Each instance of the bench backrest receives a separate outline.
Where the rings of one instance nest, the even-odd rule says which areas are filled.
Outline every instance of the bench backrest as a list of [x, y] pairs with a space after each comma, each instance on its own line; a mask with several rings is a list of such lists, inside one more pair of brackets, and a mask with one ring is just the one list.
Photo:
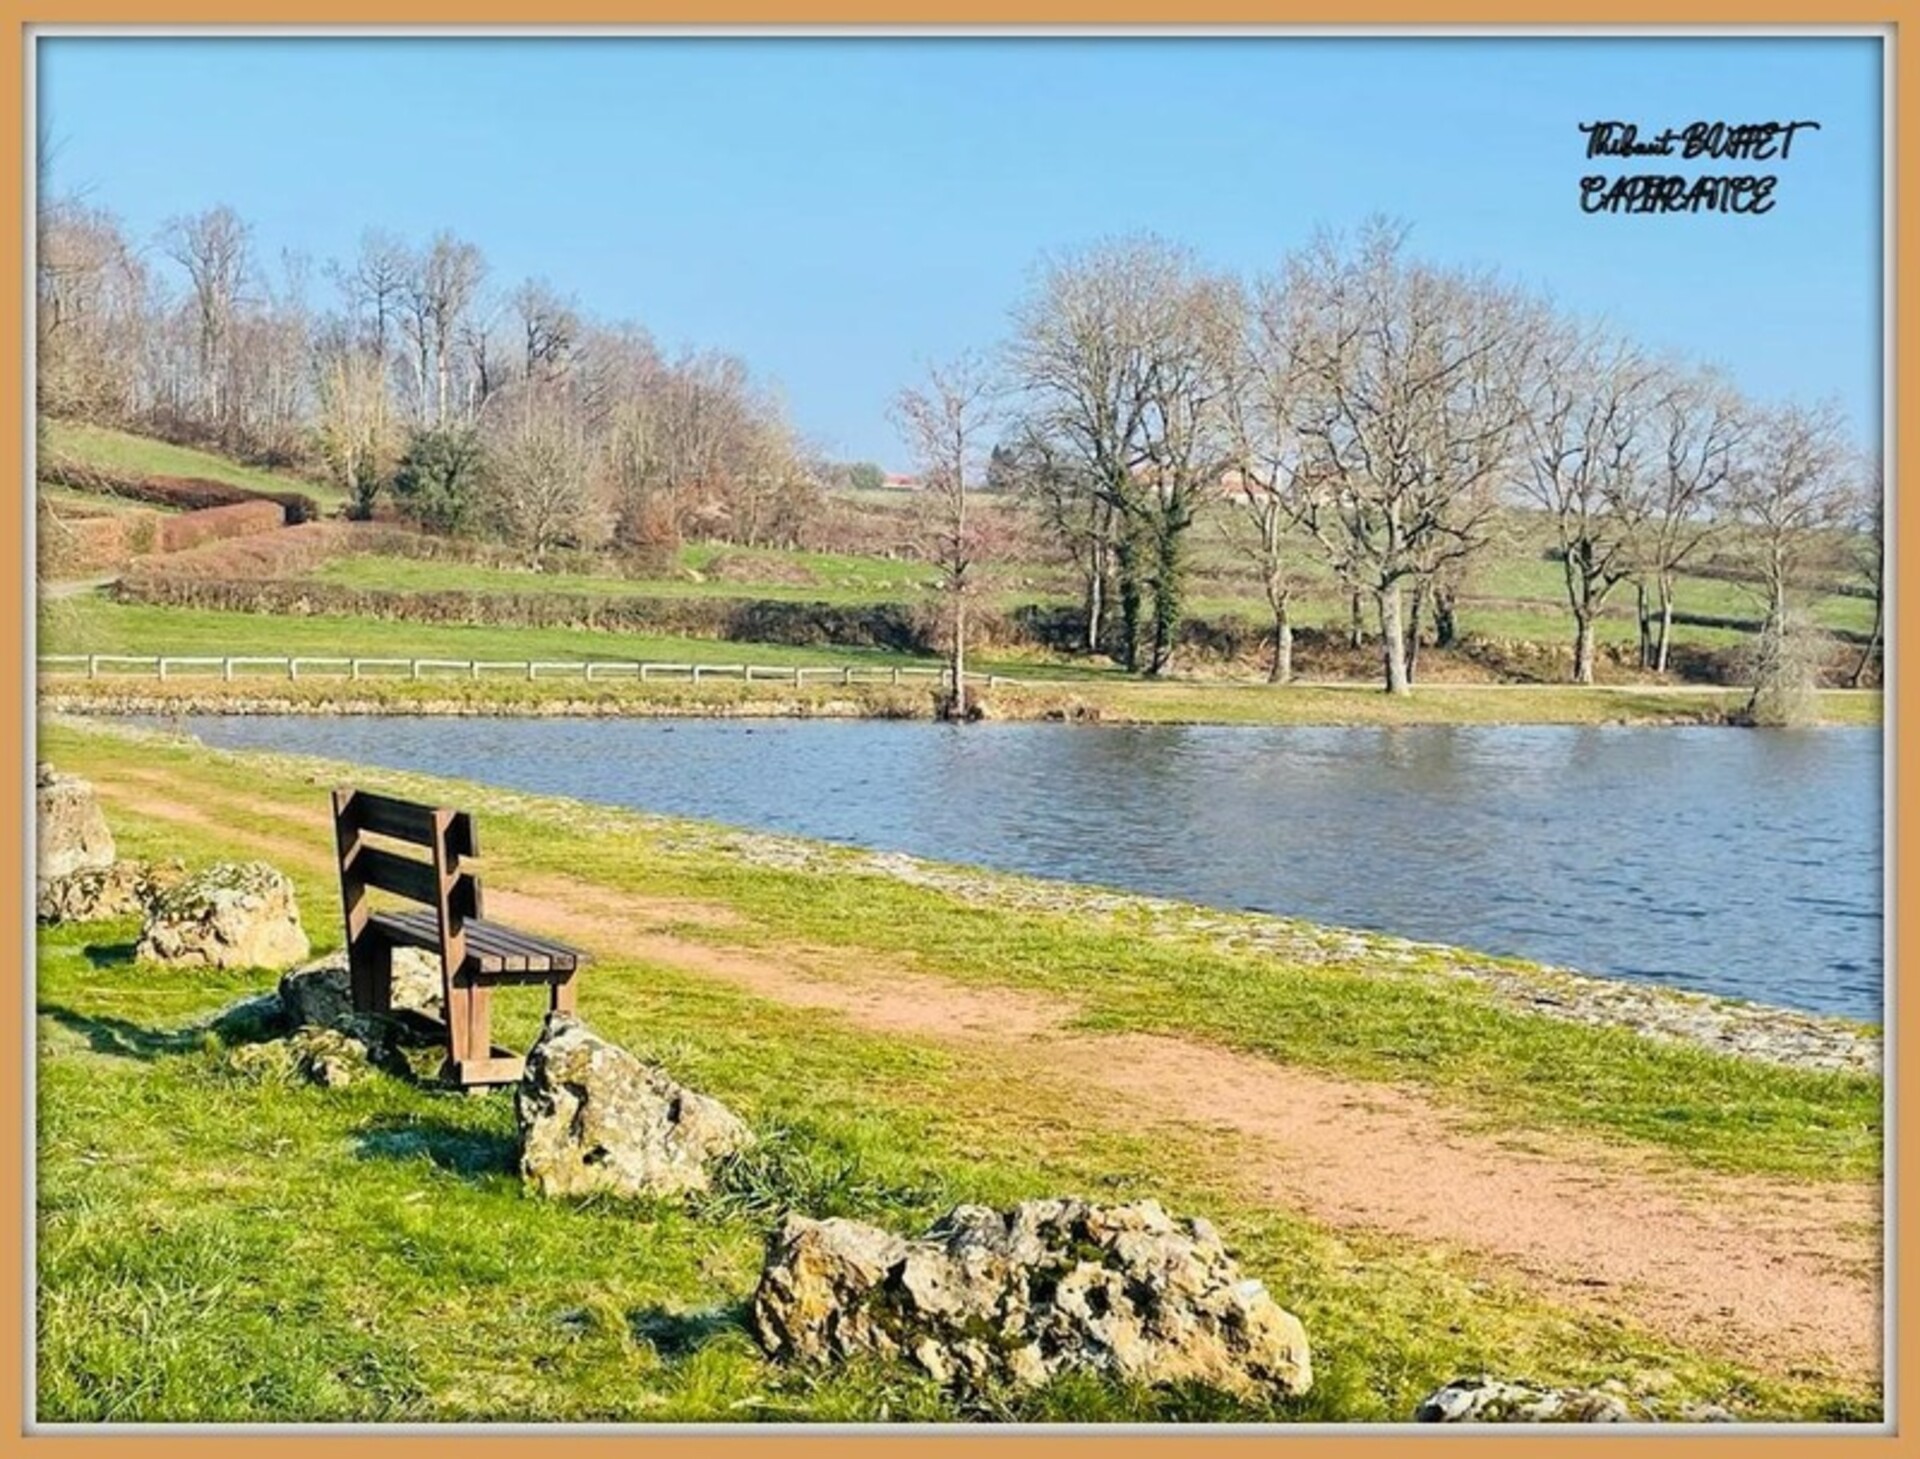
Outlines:
[[[476, 829], [470, 813], [436, 808], [362, 790], [336, 788], [332, 798], [348, 946], [357, 943], [370, 915], [366, 894], [373, 888], [436, 909], [443, 960], [457, 967], [464, 957], [464, 923], [483, 916], [480, 880], [465, 864], [479, 854]], [[370, 836], [428, 849], [430, 859], [424, 860], [370, 842]]]

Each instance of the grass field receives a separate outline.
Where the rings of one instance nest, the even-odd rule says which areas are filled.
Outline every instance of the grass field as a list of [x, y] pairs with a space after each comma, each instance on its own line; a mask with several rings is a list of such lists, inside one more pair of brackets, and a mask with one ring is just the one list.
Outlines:
[[[1044, 1078], [1008, 1093], [952, 1042], [874, 1031], [610, 945], [582, 998], [594, 1026], [739, 1109], [763, 1135], [762, 1153], [726, 1172], [716, 1194], [682, 1203], [549, 1205], [522, 1193], [514, 1174], [508, 1097], [454, 1097], [383, 1076], [332, 1092], [239, 1075], [208, 1016], [271, 981], [266, 975], [153, 972], [130, 963], [130, 923], [47, 932], [38, 958], [38, 1406], [45, 1420], [855, 1420], [928, 1418], [1402, 1420], [1423, 1393], [1459, 1374], [1491, 1370], [1551, 1382], [1627, 1384], [1736, 1406], [1744, 1417], [1860, 1419], [1879, 1411], [1875, 1392], [1832, 1376], [1783, 1374], [1652, 1334], [1633, 1312], [1563, 1306], [1469, 1254], [1367, 1231], [1335, 1230], [1247, 1192], [1234, 1136], [1206, 1126], [1134, 1128]], [[1665, 1169], [1794, 1180], [1871, 1180], [1879, 1174], [1879, 1081], [1796, 1073], [1514, 1013], [1427, 969], [1293, 962], [1107, 918], [1055, 914], [842, 871], [838, 852], [798, 868], [752, 861], [724, 833], [557, 801], [59, 724], [43, 727], [39, 753], [100, 783], [123, 854], [210, 860], [272, 849], [297, 886], [317, 946], [338, 940], [320, 787], [341, 779], [470, 806], [483, 816], [492, 885], [568, 877], [616, 915], [622, 904], [724, 908], [726, 918], [664, 916], [671, 937], [731, 958], [801, 947], [857, 967], [898, 965], [992, 994], [1073, 997], [1086, 1030], [1144, 1030], [1199, 1039], [1290, 1065], [1415, 1089], [1482, 1125], [1529, 1141], [1592, 1140]], [[1117, 1199], [1148, 1195], [1215, 1221], [1246, 1267], [1304, 1319], [1314, 1344], [1315, 1386], [1307, 1398], [1268, 1405], [1078, 1381], [963, 1406], [902, 1369], [858, 1366], [822, 1376], [770, 1366], [741, 1326], [767, 1224], [785, 1207], [917, 1228], [957, 1199], [1005, 1202], [1066, 1190]], [[500, 1019], [508, 1040], [531, 1036], [523, 999]]]
[[202, 478], [261, 492], [297, 491], [311, 497], [327, 509], [345, 505], [346, 494], [323, 482], [247, 466], [223, 456], [100, 426], [43, 418], [39, 426], [38, 458], [43, 462], [64, 460], [117, 472]]

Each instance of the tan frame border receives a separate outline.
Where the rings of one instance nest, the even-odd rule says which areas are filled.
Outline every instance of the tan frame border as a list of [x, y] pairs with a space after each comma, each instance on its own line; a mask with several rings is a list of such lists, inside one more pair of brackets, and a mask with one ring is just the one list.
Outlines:
[[[15, 285], [0, 300], [0, 318], [15, 346], [0, 362], [6, 440], [17, 443], [19, 496], [0, 517], [0, 555], [21, 577], [0, 600], [0, 640], [18, 647], [0, 730], [0, 759], [14, 774], [0, 777], [0, 809], [16, 834], [0, 838], [0, 923], [16, 931], [23, 1006], [31, 968], [24, 890], [31, 661], [27, 544], [31, 502], [24, 462], [32, 419], [27, 400], [26, 160], [35, 124], [26, 98], [32, 27], [495, 27], [547, 31], [577, 26], [982, 27], [1354, 27], [1471, 28], [1886, 27], [1892, 54], [1885, 103], [1889, 115], [1887, 359], [1892, 374], [1883, 386], [1896, 486], [1920, 455], [1901, 431], [1894, 382], [1920, 379], [1920, 287], [1898, 288], [1900, 279], [1920, 280], [1919, 180], [1908, 162], [1920, 153], [1915, 116], [1916, 47], [1897, 33], [1917, 7], [1899, 0], [1814, 7], [1781, 0], [1694, 0], [1677, 13], [1670, 0], [1628, 0], [1561, 13], [1514, 0], [1450, 7], [1442, 0], [1362, 0], [1339, 7], [1326, 0], [1218, 0], [1184, 11], [1161, 0], [1056, 0], [1039, 13], [1015, 0], [668, 0], [668, 4], [567, 0], [541, 13], [507, 0], [415, 0], [402, 6], [359, 0], [308, 1], [268, 22], [247, 0], [177, 0], [165, 6], [128, 0], [8, 0], [4, 66], [20, 87], [20, 146], [8, 150], [0, 186], [8, 202], [0, 260]], [[1061, 1449], [1128, 1455], [1187, 1453], [1193, 1445], [1286, 1454], [1397, 1454], [1412, 1436], [1399, 1433], [972, 1431], [785, 1432], [561, 1429], [506, 1433], [444, 1427], [381, 1435], [146, 1430], [108, 1434], [27, 1433], [26, 1300], [30, 1059], [0, 1084], [0, 1154], [9, 1201], [0, 1202], [0, 1248], [17, 1256], [0, 1277], [8, 1302], [0, 1330], [0, 1398], [0, 1451], [30, 1445], [72, 1454], [245, 1452], [284, 1441], [307, 1453], [351, 1452], [366, 1459], [455, 1444], [479, 1458], [536, 1449], [578, 1457], [680, 1449], [715, 1455], [765, 1449], [805, 1456], [900, 1447], [1021, 1454]], [[1897, 1116], [1890, 1127], [1887, 1251], [1897, 1335], [1886, 1377], [1890, 1430], [1816, 1436], [1789, 1432], [1615, 1436], [1639, 1453], [1751, 1451], [1799, 1455], [1903, 1452], [1896, 1424], [1920, 1382], [1920, 1357], [1897, 1337], [1916, 1306], [1914, 1266], [1899, 1259], [1892, 1212], [1912, 1202], [1920, 1128]], [[1920, 795], [1889, 734], [1892, 824], [1887, 828], [1889, 915], [1907, 900]], [[1426, 1431], [1416, 1441], [1506, 1454], [1583, 1453], [1604, 1434]], [[1903, 645], [1920, 637], [1920, 593], [1900, 591], [1905, 572], [1920, 560], [1920, 511], [1895, 511], [1892, 642]], [[1920, 686], [1889, 664], [1888, 723], [1913, 724]], [[1920, 999], [1895, 999], [1888, 1037], [1900, 1049], [1920, 1042]], [[1904, 937], [1895, 943], [1894, 983], [1914, 960]], [[19, 1047], [30, 1053], [32, 1029], [24, 1008]], [[1889, 1101], [1896, 1099], [1901, 1081], [1888, 1069]]]

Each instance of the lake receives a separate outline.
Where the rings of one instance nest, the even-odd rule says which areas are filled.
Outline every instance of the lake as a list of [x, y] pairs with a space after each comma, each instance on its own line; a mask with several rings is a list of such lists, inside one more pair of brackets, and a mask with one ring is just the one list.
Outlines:
[[364, 764], [469, 778], [520, 789], [1450, 943], [1609, 974], [1879, 1021], [1882, 1003], [1882, 744], [1878, 729], [1830, 728], [1800, 732], [1661, 727], [1170, 727], [991, 724], [963, 727], [904, 722], [207, 716], [183, 724], [211, 746], [311, 753]]

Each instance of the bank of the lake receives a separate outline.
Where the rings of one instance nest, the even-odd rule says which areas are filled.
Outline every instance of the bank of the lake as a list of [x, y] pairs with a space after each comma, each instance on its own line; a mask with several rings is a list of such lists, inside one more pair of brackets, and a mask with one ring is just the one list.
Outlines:
[[[684, 1208], [554, 1208], [521, 1195], [510, 1165], [511, 1102], [446, 1098], [387, 1079], [332, 1092], [237, 1079], [207, 1018], [270, 980], [245, 974], [157, 975], [128, 961], [128, 927], [44, 931], [39, 960], [40, 1417], [578, 1420], [980, 1418], [898, 1371], [791, 1374], [760, 1359], [739, 1323], [771, 1212], [790, 1206], [915, 1229], [957, 1199], [996, 1202], [1065, 1191], [1151, 1197], [1207, 1217], [1314, 1335], [1316, 1387], [1304, 1402], [1239, 1405], [1097, 1387], [1019, 1399], [998, 1418], [1403, 1419], [1421, 1393], [1466, 1371], [1620, 1387], [1673, 1415], [1708, 1401], [1748, 1418], [1865, 1418], [1880, 1413], [1874, 1293], [1882, 1100], [1871, 1029], [1656, 991], [1657, 1016], [1626, 1013], [1567, 975], [1451, 949], [870, 852], [306, 756], [218, 751], [165, 734], [55, 718], [42, 723], [39, 754], [94, 781], [125, 856], [267, 859], [292, 876], [318, 951], [339, 942], [326, 788], [343, 780], [477, 812], [492, 895], [595, 952], [581, 1007], [596, 1027], [740, 1110], [770, 1139], [770, 1156], [716, 1199]], [[1559, 1235], [1459, 1214], [1466, 1195], [1506, 1214], [1576, 1204], [1588, 1215]], [[1832, 1269], [1782, 1248], [1778, 1222], [1798, 1212], [1846, 1251]], [[1360, 1187], [1378, 1154], [1445, 1178]], [[1290, 1164], [1271, 1139], [1325, 1130], [1324, 1163]], [[502, 1040], [525, 1042], [535, 1017], [526, 998], [497, 1010]], [[1820, 1312], [1811, 1329], [1768, 1314]], [[166, 1331], [164, 1362], [139, 1334]]]
[[[582, 718], [713, 717], [931, 719], [936, 701], [929, 687], [866, 682], [781, 684], [727, 680], [582, 683], [580, 678], [461, 680], [360, 679], [182, 678], [163, 681], [61, 674], [41, 678], [38, 701], [49, 711], [82, 714], [296, 714], [573, 717]], [[1049, 682], [1009, 679], [977, 692], [986, 715], [996, 719], [1141, 724], [1371, 725], [1376, 724], [1523, 724], [1728, 725], [1746, 702], [1743, 691], [1685, 686], [1622, 686], [1431, 684], [1399, 697], [1363, 684], [1269, 685], [1198, 680]], [[1878, 690], [1832, 690], [1818, 696], [1821, 724], [1879, 724], [1883, 698]]]

